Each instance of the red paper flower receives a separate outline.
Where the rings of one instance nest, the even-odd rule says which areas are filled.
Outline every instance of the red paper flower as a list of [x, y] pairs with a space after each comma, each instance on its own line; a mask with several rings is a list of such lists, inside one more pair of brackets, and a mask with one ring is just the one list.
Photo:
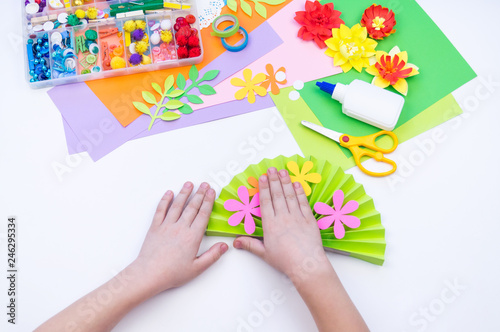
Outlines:
[[377, 40], [380, 40], [397, 31], [393, 29], [396, 24], [395, 16], [393, 11], [379, 5], [374, 4], [365, 10], [361, 21], [361, 25], [367, 28], [367, 31], [370, 37]]
[[297, 35], [304, 40], [314, 40], [319, 48], [325, 48], [326, 46], [324, 41], [332, 37], [332, 28], [338, 28], [345, 22], [340, 18], [341, 12], [334, 9], [333, 3], [328, 3], [322, 6], [319, 1], [306, 1], [305, 6], [306, 11], [300, 11], [296, 12], [295, 20], [302, 25]]

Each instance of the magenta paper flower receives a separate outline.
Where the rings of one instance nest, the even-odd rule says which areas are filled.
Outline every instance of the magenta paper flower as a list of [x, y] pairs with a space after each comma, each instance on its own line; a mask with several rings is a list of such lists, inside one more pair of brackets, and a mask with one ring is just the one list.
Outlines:
[[228, 220], [229, 225], [234, 226], [239, 225], [244, 217], [244, 228], [246, 233], [250, 235], [254, 233], [256, 225], [252, 215], [259, 217], [261, 217], [260, 202], [259, 197], [259, 193], [256, 193], [250, 202], [249, 198], [249, 194], [248, 189], [244, 186], [240, 186], [238, 189], [238, 196], [241, 202], [237, 200], [233, 199], [226, 200], [224, 204], [224, 208], [228, 211], [237, 211]]
[[357, 210], [359, 206], [358, 202], [352, 200], [348, 202], [342, 207], [344, 200], [344, 194], [342, 190], [337, 190], [333, 195], [333, 208], [326, 204], [318, 201], [314, 206], [315, 212], [322, 215], [326, 215], [326, 217], [320, 218], [318, 221], [318, 227], [323, 230], [329, 228], [332, 224], [334, 224], [333, 228], [334, 234], [337, 239], [342, 239], [345, 234], [344, 224], [350, 228], [358, 228], [360, 225], [360, 219], [354, 216], [347, 215]]

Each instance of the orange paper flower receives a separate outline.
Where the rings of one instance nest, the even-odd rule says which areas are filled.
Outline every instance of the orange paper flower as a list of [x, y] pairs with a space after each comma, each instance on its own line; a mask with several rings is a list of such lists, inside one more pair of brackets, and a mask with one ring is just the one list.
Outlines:
[[258, 193], [259, 191], [259, 180], [254, 177], [251, 176], [247, 178], [248, 183], [253, 187], [248, 189], [249, 195], [251, 197]]
[[362, 26], [367, 28], [367, 31], [370, 37], [377, 40], [380, 40], [397, 31], [393, 28], [396, 24], [395, 16], [393, 11], [379, 5], [375, 5], [375, 4], [366, 9], [362, 17], [361, 24]]
[[[273, 67], [271, 64], [267, 64], [266, 66], [267, 76], [266, 74], [266, 79], [260, 86], [266, 89], [267, 90], [271, 85], [271, 91], [273, 95], [275, 95], [279, 94], [280, 90], [279, 86], [276, 84], [278, 83], [282, 85], [287, 83], [286, 77], [285, 72], [286, 74], [286, 70], [284, 67], [280, 67], [275, 73]], [[284, 77], [279, 77], [282, 76]]]

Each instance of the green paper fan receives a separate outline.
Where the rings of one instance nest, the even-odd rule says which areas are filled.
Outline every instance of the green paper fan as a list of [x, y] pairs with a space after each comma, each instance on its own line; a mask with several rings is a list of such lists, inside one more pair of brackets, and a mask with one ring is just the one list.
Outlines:
[[[225, 236], [248, 235], [245, 231], [243, 222], [236, 226], [228, 225], [228, 219], [236, 212], [228, 211], [224, 208], [224, 202], [230, 199], [240, 200], [237, 193], [239, 186], [244, 186], [250, 189], [253, 187], [248, 183], [249, 176], [258, 179], [261, 175], [266, 173], [269, 167], [275, 167], [279, 170], [287, 168], [288, 161], [295, 161], [301, 170], [305, 162], [311, 161], [315, 164], [308, 173], [320, 173], [321, 180], [318, 184], [309, 183], [312, 191], [308, 198], [312, 209], [317, 201], [333, 206], [332, 198], [335, 191], [340, 189], [345, 193], [344, 204], [352, 199], [359, 203], [358, 209], [350, 214], [360, 219], [361, 223], [359, 227], [354, 229], [345, 226], [345, 236], [341, 239], [336, 238], [333, 231], [333, 225], [324, 230], [320, 230], [325, 249], [354, 257], [379, 265], [383, 264], [386, 245], [385, 238], [385, 230], [381, 222], [380, 213], [376, 210], [372, 198], [365, 191], [362, 185], [355, 182], [352, 175], [345, 174], [340, 167], [332, 165], [327, 161], [310, 157], [304, 158], [297, 155], [288, 158], [283, 156], [272, 159], [264, 159], [260, 163], [251, 165], [243, 172], [235, 176], [228, 185], [223, 188], [219, 197], [216, 201], [207, 228], [206, 234], [210, 236]], [[251, 236], [262, 238], [263, 234], [261, 218], [254, 217], [256, 227], [255, 231]], [[317, 220], [324, 216], [314, 213]]]

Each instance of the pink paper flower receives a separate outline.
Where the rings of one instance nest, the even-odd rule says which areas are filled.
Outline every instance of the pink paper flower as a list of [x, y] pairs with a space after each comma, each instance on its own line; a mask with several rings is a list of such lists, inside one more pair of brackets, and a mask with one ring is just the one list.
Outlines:
[[237, 200], [233, 199], [227, 200], [224, 204], [224, 208], [228, 211], [237, 211], [228, 220], [229, 225], [234, 226], [239, 225], [244, 217], [244, 228], [246, 233], [250, 235], [255, 232], [255, 222], [252, 216], [253, 215], [261, 218], [260, 202], [259, 197], [259, 193], [256, 193], [250, 202], [249, 198], [249, 194], [248, 189], [244, 186], [240, 186], [238, 189], [238, 196], [241, 202]]
[[323, 230], [329, 228], [332, 224], [334, 224], [333, 228], [334, 234], [337, 239], [342, 239], [345, 234], [344, 224], [350, 228], [358, 228], [360, 225], [360, 219], [354, 216], [347, 215], [357, 210], [359, 206], [358, 202], [352, 200], [348, 202], [342, 207], [344, 200], [344, 194], [342, 190], [337, 190], [333, 195], [333, 208], [326, 204], [318, 201], [314, 206], [315, 213], [328, 216], [318, 219], [318, 227]]

